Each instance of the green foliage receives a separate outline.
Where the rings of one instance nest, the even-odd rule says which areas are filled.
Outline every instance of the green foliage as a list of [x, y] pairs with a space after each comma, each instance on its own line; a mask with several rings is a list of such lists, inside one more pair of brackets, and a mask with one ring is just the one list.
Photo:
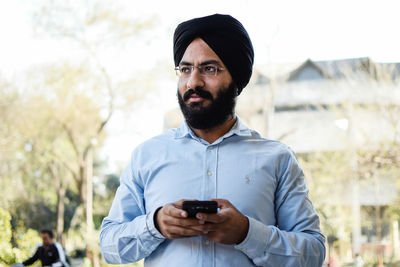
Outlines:
[[106, 180], [105, 184], [108, 192], [110, 192], [114, 195], [117, 189], [120, 184], [120, 180], [118, 176], [114, 174], [110, 174], [106, 176]]
[[38, 232], [31, 229], [29, 229], [25, 232], [21, 232], [25, 228], [16, 231], [14, 238], [16, 241], [17, 246], [15, 247], [12, 246], [12, 238], [11, 215], [7, 210], [0, 208], [0, 265], [5, 264], [10, 265], [17, 262], [21, 262], [29, 257], [33, 252], [40, 240]]
[[28, 228], [38, 229], [38, 230], [46, 228], [49, 229], [55, 229], [56, 223], [56, 214], [54, 210], [54, 205], [52, 210], [49, 203], [40, 198], [36, 200], [32, 201], [22, 198], [17, 198], [14, 207], [13, 216], [19, 220], [24, 222], [24, 225]]
[[4, 210], [5, 209], [0, 208], [0, 262], [2, 262], [6, 264], [11, 264], [15, 262], [15, 257], [11, 243], [12, 233], [10, 220], [11, 222], [11, 217], [8, 211]]
[[16, 239], [18, 249], [14, 248], [14, 252], [16, 257], [16, 262], [21, 262], [32, 256], [38, 245], [41, 241], [40, 237], [38, 232], [32, 229], [29, 229], [25, 232], [23, 232], [25, 228], [19, 230], [18, 232], [17, 230], [17, 235], [18, 235]]
[[97, 185], [95, 185], [94, 190], [96, 193], [94, 196], [94, 209], [95, 213], [93, 218], [95, 226], [95, 229], [99, 230], [103, 219], [108, 213], [115, 195], [115, 193], [120, 183], [117, 175], [113, 174], [109, 174], [99, 178]]
[[[321, 226], [325, 234], [338, 237], [339, 228], [344, 225], [350, 225], [349, 220], [352, 219], [344, 215], [350, 212], [343, 202], [343, 193], [346, 189], [345, 186], [353, 177], [349, 159], [350, 155], [343, 151], [332, 151], [330, 152], [320, 152], [303, 155], [299, 155], [299, 159], [306, 175], [308, 184], [310, 191], [310, 196], [321, 218]], [[350, 231], [348, 228], [346, 231]]]
[[79, 195], [75, 192], [69, 188], [68, 187], [65, 198], [65, 202], [64, 221], [64, 231], [67, 232], [69, 228], [70, 229], [72, 222], [72, 221], [79, 206], [81, 204], [79, 199]]
[[10, 224], [11, 217], [8, 211], [4, 210], [5, 209], [0, 208], [0, 240], [1, 240], [0, 244], [11, 241], [12, 234], [11, 227], [11, 222]]

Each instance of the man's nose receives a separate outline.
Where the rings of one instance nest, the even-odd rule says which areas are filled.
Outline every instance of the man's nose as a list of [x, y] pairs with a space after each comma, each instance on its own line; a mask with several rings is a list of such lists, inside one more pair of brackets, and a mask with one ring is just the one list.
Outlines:
[[187, 89], [193, 89], [197, 87], [203, 88], [205, 86], [204, 77], [200, 74], [200, 70], [198, 68], [194, 68], [191, 73], [189, 78], [187, 82]]

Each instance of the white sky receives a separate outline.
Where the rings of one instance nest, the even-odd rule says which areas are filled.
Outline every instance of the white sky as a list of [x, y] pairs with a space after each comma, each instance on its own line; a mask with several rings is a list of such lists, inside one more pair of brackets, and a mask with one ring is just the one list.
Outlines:
[[[247, 29], [254, 45], [256, 66], [278, 62], [301, 62], [309, 58], [315, 60], [360, 57], [371, 57], [374, 61], [396, 62], [400, 61], [400, 48], [399, 19], [400, 1], [334, 0], [336, 1], [310, 0], [297, 1], [245, 0], [239, 1], [231, 0], [175, 1], [177, 0], [143, 1], [124, 0], [125, 12], [133, 17], [143, 17], [156, 15], [158, 21], [153, 30], [152, 44], [137, 44], [142, 49], [131, 55], [138, 62], [150, 64], [164, 60], [172, 64], [172, 37], [174, 29], [179, 22], [195, 17], [217, 13], [230, 14], [237, 18]], [[65, 52], [65, 47], [47, 39], [34, 37], [29, 13], [30, 5], [27, 0], [0, 0], [0, 75], [17, 78], [19, 72], [36, 64], [54, 61], [74, 53], [71, 51]], [[171, 83], [159, 82], [167, 88], [160, 94], [149, 97], [152, 104], [151, 109], [144, 107], [140, 112], [147, 115], [136, 116], [132, 114], [132, 123], [120, 123], [125, 119], [117, 115], [108, 128], [113, 136], [106, 145], [105, 152], [110, 159], [126, 162], [133, 147], [140, 142], [162, 131], [162, 116], [165, 111], [175, 107], [175, 85]], [[122, 65], [119, 57], [116, 63], [115, 56], [105, 60], [110, 64]], [[135, 125], [135, 130], [130, 129], [130, 125]], [[154, 110], [154, 102], [158, 108]]]
[[[398, 33], [400, 2], [395, 0], [388, 1], [384, 0], [375, 1], [361, 0], [337, 0], [333, 1], [315, 0], [296, 1], [246, 0], [237, 1], [233, 0], [205, 0], [188, 4], [182, 1], [173, 0], [163, 1], [127, 1], [122, 1], [127, 7], [126, 12], [132, 12], [132, 17], [143, 17], [155, 15], [160, 19], [160, 24], [154, 28], [155, 33], [164, 32], [161, 36], [157, 35], [157, 41], [163, 49], [158, 50], [171, 57], [171, 48], [173, 30], [178, 22], [195, 17], [216, 13], [231, 14], [242, 22], [249, 33], [255, 47], [256, 63], [299, 61], [309, 58], [316, 59], [326, 59], [369, 56], [378, 61], [400, 61], [400, 37]], [[0, 70], [18, 68], [28, 65], [33, 62], [40, 62], [60, 53], [61, 48], [45, 41], [32, 37], [32, 29], [28, 12], [30, 7], [29, 2], [22, 0], [9, 1], [5, 0], [0, 0], [0, 27], [1, 39], [0, 60]], [[164, 33], [169, 30], [168, 34]]]

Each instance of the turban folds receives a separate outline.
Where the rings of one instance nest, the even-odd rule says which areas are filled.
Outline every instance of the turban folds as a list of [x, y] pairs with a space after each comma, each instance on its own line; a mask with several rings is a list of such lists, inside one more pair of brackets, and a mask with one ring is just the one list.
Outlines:
[[254, 58], [254, 53], [252, 44], [247, 32], [241, 23], [231, 16], [216, 14], [208, 16], [197, 18], [183, 22], [177, 26], [174, 34], [173, 43], [174, 61], [176, 66], [178, 66], [188, 46], [194, 39], [199, 38], [205, 41], [208, 45], [219, 57], [227, 68], [231, 75], [233, 80], [238, 88], [238, 95], [248, 83], [251, 77]]

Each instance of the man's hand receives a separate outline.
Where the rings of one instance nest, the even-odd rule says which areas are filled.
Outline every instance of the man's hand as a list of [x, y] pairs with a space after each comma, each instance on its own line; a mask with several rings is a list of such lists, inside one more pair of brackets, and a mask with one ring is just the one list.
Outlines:
[[238, 244], [242, 242], [247, 235], [249, 226], [248, 218], [238, 211], [228, 200], [222, 199], [210, 199], [217, 201], [220, 210], [217, 214], [197, 213], [196, 217], [201, 225], [202, 226], [196, 226], [190, 227], [202, 232], [202, 235], [207, 237], [211, 240], [218, 243], [227, 244]]
[[188, 215], [186, 211], [182, 210], [182, 202], [186, 200], [180, 200], [176, 202], [164, 205], [157, 213], [155, 220], [156, 219], [160, 231], [163, 236], [167, 238], [179, 238], [186, 237], [197, 236], [204, 235], [202, 231], [192, 228], [198, 226], [200, 226], [202, 222], [197, 219], [187, 218]]

